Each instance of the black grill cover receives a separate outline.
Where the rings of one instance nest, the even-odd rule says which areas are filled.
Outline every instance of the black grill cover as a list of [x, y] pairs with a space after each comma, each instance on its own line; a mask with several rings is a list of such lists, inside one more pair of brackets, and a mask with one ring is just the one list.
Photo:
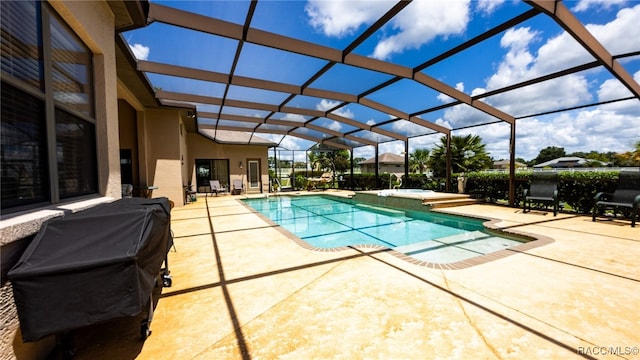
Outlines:
[[46, 222], [8, 275], [12, 285], [24, 341], [34, 341], [48, 335], [119, 317], [138, 315], [145, 309], [172, 241], [170, 233], [170, 206], [167, 198], [126, 198]]

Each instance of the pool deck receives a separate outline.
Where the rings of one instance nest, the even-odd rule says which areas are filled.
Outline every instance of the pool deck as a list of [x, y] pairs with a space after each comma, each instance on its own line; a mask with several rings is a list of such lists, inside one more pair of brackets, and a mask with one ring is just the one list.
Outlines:
[[[430, 268], [409, 263], [383, 250], [368, 248], [321, 252], [303, 248], [241, 203], [242, 196], [199, 197], [197, 201], [172, 211], [172, 221], [176, 247], [168, 255], [174, 286], [162, 289], [151, 326], [153, 333], [144, 343], [138, 339], [139, 320], [128, 318], [88, 327], [74, 333], [77, 348], [76, 359], [351, 359], [369, 358], [390, 359], [514, 359], [639, 358], [640, 334], [640, 227], [631, 228], [629, 221], [600, 220], [594, 223], [590, 217], [534, 211], [523, 215], [521, 209], [483, 204], [445, 208], [443, 212], [500, 219], [495, 226], [547, 237], [553, 240], [545, 245], [463, 269]], [[618, 351], [622, 357], [601, 354]]]

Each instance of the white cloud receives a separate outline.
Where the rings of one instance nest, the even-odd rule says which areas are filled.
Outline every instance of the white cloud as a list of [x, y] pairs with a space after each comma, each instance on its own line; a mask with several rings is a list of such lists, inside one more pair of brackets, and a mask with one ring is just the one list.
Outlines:
[[488, 15], [492, 13], [497, 8], [502, 5], [505, 1], [506, 0], [478, 0], [476, 3], [476, 7], [480, 12]]
[[304, 145], [306, 140], [298, 138], [294, 136], [286, 136], [282, 138], [282, 139], [279, 146], [286, 149], [291, 150], [305, 150], [307, 149], [302, 146]]
[[[602, 83], [598, 91], [598, 101], [604, 101], [632, 96], [631, 92], [616, 79], [610, 79]], [[640, 114], [640, 104], [637, 100], [634, 99], [625, 101], [602, 105], [600, 107], [601, 109], [614, 112], [621, 114], [635, 115]], [[640, 71], [638, 71], [633, 75], [636, 82], [640, 83]]]
[[[564, 147], [567, 153], [579, 151], [621, 152], [630, 150], [640, 136], [640, 105], [636, 99], [599, 106], [588, 110], [569, 112], [544, 117], [518, 120], [516, 127], [516, 155], [527, 160], [535, 158], [541, 149], [550, 146]], [[501, 40], [501, 45], [508, 50], [493, 75], [487, 79], [486, 89], [491, 90], [546, 74], [570, 66], [592, 61], [591, 55], [579, 46], [571, 36], [564, 32], [542, 43], [536, 54], [531, 48], [541, 39], [543, 34], [527, 28], [517, 28], [507, 31]], [[584, 74], [575, 74], [483, 99], [488, 103], [515, 116], [580, 105], [593, 100], [594, 95], [589, 92], [591, 86]], [[587, 25], [588, 29], [613, 53], [636, 51], [640, 48], [640, 40], [627, 38], [621, 39], [618, 34], [636, 32], [637, 21], [640, 17], [640, 4], [632, 8], [619, 11], [615, 20], [603, 25]], [[509, 145], [510, 129], [507, 124], [501, 123], [458, 131], [456, 135], [470, 132], [480, 135], [491, 155], [496, 159], [509, 158]], [[435, 120], [437, 124], [451, 128], [456, 128], [487, 120], [478, 118], [486, 115], [465, 105], [459, 105], [446, 110], [442, 119]], [[613, 78], [600, 84], [597, 90], [598, 101], [629, 96], [630, 92], [617, 79]], [[485, 92], [485, 88], [477, 88], [472, 91], [473, 95]], [[634, 79], [640, 83], [640, 70], [634, 74]], [[447, 96], [438, 96], [439, 101], [447, 101]]]
[[609, 79], [602, 83], [598, 91], [598, 101], [605, 101], [618, 98], [630, 96], [631, 94], [629, 90], [624, 86], [622, 84], [619, 80], [615, 79]]
[[444, 119], [440, 118], [439, 118], [435, 120], [435, 124], [451, 129], [453, 128], [453, 127], [450, 122]]
[[352, 111], [348, 109], [346, 109], [342, 108], [332, 112], [333, 113], [340, 116], [351, 119], [355, 118], [354, 117], [354, 115]]
[[507, 113], [517, 117], [548, 111], [576, 106], [590, 102], [594, 99], [589, 91], [589, 86], [586, 77], [574, 74], [561, 78], [555, 79], [518, 89], [510, 92], [497, 95], [487, 98], [487, 102]]
[[351, 0], [347, 1], [333, 0], [310, 0], [306, 6], [305, 10], [311, 24], [314, 28], [323, 32], [326, 36], [341, 37], [354, 33], [360, 26], [373, 23], [385, 12], [393, 6], [394, 1], [355, 1]]
[[447, 37], [453, 35], [458, 35], [464, 32], [469, 21], [469, 8], [470, 0], [431, 0], [429, 1], [414, 1], [409, 5], [392, 20], [391, 26], [397, 33], [382, 39], [374, 49], [373, 57], [379, 59], [388, 59], [392, 54], [401, 52], [407, 49], [416, 49], [438, 36]]
[[[535, 118], [518, 120], [516, 124], [516, 157], [521, 157], [528, 161], [535, 158], [544, 147], [555, 146], [564, 148], [567, 153], [582, 151], [587, 152], [594, 150], [600, 152], [620, 152], [629, 151], [640, 136], [640, 118], [637, 106], [635, 114], [622, 114], [598, 108], [593, 110], [559, 114], [548, 118]], [[478, 127], [459, 131], [454, 135], [463, 135], [469, 133], [478, 134], [486, 145], [486, 149], [494, 159], [509, 159], [509, 148], [510, 126], [504, 123]]]
[[[632, 34], [637, 33], [638, 20], [640, 16], [640, 4], [633, 7], [620, 10], [614, 20], [605, 24], [585, 24], [586, 29], [612, 54], [618, 54], [637, 51], [640, 47], [640, 36], [620, 36], [620, 34]], [[539, 48], [535, 62], [531, 68], [532, 75], [541, 75], [594, 60], [594, 59], [569, 33], [563, 32], [549, 40]]]
[[610, 7], [624, 4], [627, 0], [579, 0], [577, 5], [572, 8], [572, 10], [578, 12], [585, 11], [591, 8], [595, 7], [610, 8]]
[[341, 131], [342, 129], [342, 124], [336, 121], [332, 121], [332, 123], [331, 121], [327, 127], [328, 129], [336, 131]]
[[[502, 87], [525, 80], [537, 77], [567, 66], [568, 63], [574, 64], [583, 63], [589, 60], [586, 50], [573, 48], [578, 44], [565, 33], [550, 39], [540, 47], [536, 57], [529, 48], [537, 41], [541, 34], [527, 27], [511, 29], [505, 33], [501, 39], [501, 46], [508, 49], [496, 71], [487, 81], [486, 88], [490, 90]], [[490, 97], [484, 100], [497, 108], [515, 116], [519, 116], [561, 108], [574, 106], [592, 100], [587, 80], [583, 75], [573, 74]], [[474, 89], [473, 94], [482, 93], [486, 89]]]
[[[437, 97], [435, 97], [443, 103], [449, 103], [454, 101], [455, 99], [445, 94], [441, 93], [440, 93]], [[461, 91], [459, 92], [464, 92], [464, 84], [463, 82], [459, 82], [455, 85], [455, 89]]]
[[[393, 34], [383, 38], [377, 45], [372, 56], [379, 59], [386, 59], [395, 53], [399, 53], [407, 49], [418, 48], [438, 36], [445, 36], [458, 35], [464, 32], [469, 21], [470, 0], [431, 0], [427, 1], [414, 1], [393, 18], [390, 24], [391, 29], [386, 29]], [[311, 25], [325, 35], [333, 37], [343, 37], [354, 33], [359, 27], [371, 24], [394, 5], [394, 1], [314, 0], [310, 0], [305, 9]], [[491, 11], [496, 7], [485, 1], [482, 6], [483, 11]]]
[[136, 58], [136, 59], [143, 60], [147, 60], [149, 55], [150, 49], [150, 48], [141, 44], [136, 43], [136, 44], [131, 45], [130, 43], [129, 46], [130, 48]]
[[445, 109], [444, 118], [451, 128], [458, 128], [475, 124], [491, 122], [497, 120], [491, 116], [477, 109], [465, 104], [461, 104]]
[[306, 120], [304, 116], [299, 114], [286, 113], [283, 117], [282, 115], [282, 120], [292, 121], [299, 122], [305, 122]]
[[[404, 150], [404, 142], [400, 141], [390, 141], [392, 142], [387, 142], [379, 145], [379, 155], [386, 153], [392, 153], [398, 155], [403, 155], [401, 154]], [[404, 173], [404, 169], [402, 168], [400, 169], [399, 169], [398, 173]]]
[[528, 49], [529, 45], [535, 40], [538, 33], [533, 31], [529, 27], [523, 28], [516, 28], [508, 30], [501, 39], [500, 43], [501, 47], [508, 49], [508, 50], [498, 67], [497, 72], [488, 79], [487, 84], [489, 90], [503, 87], [524, 79], [530, 77], [535, 58]]
[[[508, 50], [496, 73], [488, 79], [486, 88], [490, 90], [502, 87], [512, 83], [544, 75], [558, 70], [592, 61], [593, 57], [572, 38], [568, 33], [564, 32], [547, 40], [538, 50], [536, 55], [529, 48], [543, 35], [526, 27], [522, 28], [511, 29], [504, 34], [501, 40], [501, 46]], [[640, 17], [640, 4], [632, 8], [624, 9], [618, 12], [616, 19], [604, 25], [586, 25], [587, 29], [611, 52], [615, 54], [636, 51], [640, 48], [640, 37], [623, 37], [618, 34], [628, 34], [637, 32], [637, 21]], [[568, 82], [581, 81], [575, 77], [566, 77]]]
[[[316, 104], [316, 109], [324, 112], [329, 110], [341, 104], [341, 102], [322, 99], [320, 103]], [[353, 112], [343, 107], [332, 112], [334, 114], [350, 119], [354, 118]]]
[[[637, 51], [640, 47], [640, 36], [637, 36], [638, 32], [638, 19], [640, 19], [640, 4], [633, 7], [620, 10], [617, 14], [616, 19], [606, 24], [587, 24], [586, 27], [593, 35], [600, 42], [614, 55], [624, 53]], [[627, 36], [622, 36], [622, 34], [630, 34]]]
[[316, 105], [316, 109], [320, 111], [326, 111], [340, 104], [338, 101], [333, 101], [325, 99], [323, 99], [317, 104]]
[[[540, 150], [548, 146], [564, 147], [567, 153], [578, 151], [622, 152], [630, 150], [640, 136], [640, 103], [636, 100], [603, 105], [583, 110], [518, 120], [516, 127], [516, 156], [529, 160], [537, 156]], [[543, 75], [565, 68], [592, 61], [593, 57], [585, 50], [568, 33], [549, 34], [524, 27], [508, 30], [501, 39], [501, 44], [506, 50], [504, 57], [496, 66], [496, 73], [487, 79], [485, 86], [472, 89], [470, 94], [475, 95], [511, 84]], [[590, 101], [596, 96], [601, 101], [629, 95], [629, 91], [615, 78], [599, 83], [590, 83], [583, 72], [484, 99], [489, 104], [514, 115], [532, 113], [577, 105]], [[415, 19], [416, 26], [406, 19], [426, 16], [420, 12], [431, 1], [414, 1], [403, 13], [413, 12], [401, 20], [397, 20], [388, 31], [391, 35], [383, 39], [376, 51], [379, 57], [383, 58], [412, 47], [417, 47], [443, 33], [432, 30]], [[630, 8], [620, 10], [615, 19], [605, 24], [587, 24], [587, 28], [613, 55], [640, 50], [640, 37], [620, 36], [620, 34], [637, 34], [637, 23], [640, 18], [640, 4]], [[469, 132], [480, 135], [494, 159], [509, 158], [510, 127], [506, 122], [456, 131], [456, 136]], [[464, 104], [446, 110], [441, 118], [435, 120], [436, 124], [449, 128], [455, 128], [470, 124], [495, 120], [483, 113]], [[419, 148], [430, 148], [439, 143], [440, 134], [411, 138], [410, 151]], [[616, 0], [608, 1], [582, 0], [573, 11], [581, 7], [592, 8], [622, 3]], [[412, 33], [404, 30], [402, 23], [421, 29], [424, 43], [412, 38]], [[475, 3], [476, 10], [491, 10], [492, 3]], [[368, 146], [356, 151], [372, 157], [373, 148]], [[439, 95], [438, 99], [443, 102], [451, 101], [446, 95]], [[459, 82], [455, 87], [464, 92], [464, 84]], [[640, 83], [640, 71], [634, 74], [635, 80]], [[326, 101], [324, 106], [334, 106], [338, 104]], [[460, 10], [451, 16], [460, 19]], [[457, 9], [461, 2], [456, 2], [452, 6]], [[449, 29], [443, 34], [456, 34]], [[388, 145], [391, 150], [396, 148], [392, 145]]]

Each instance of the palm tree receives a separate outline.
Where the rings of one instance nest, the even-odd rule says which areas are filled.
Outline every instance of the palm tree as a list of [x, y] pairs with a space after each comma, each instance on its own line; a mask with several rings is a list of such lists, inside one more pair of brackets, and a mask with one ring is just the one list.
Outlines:
[[423, 172], [427, 170], [428, 166], [427, 166], [430, 156], [430, 151], [426, 149], [417, 149], [412, 153], [410, 155], [409, 166], [411, 173], [416, 173], [423, 174]]
[[328, 170], [332, 172], [332, 179], [336, 180], [336, 171], [345, 172], [350, 166], [350, 155], [349, 151], [326, 146], [322, 144], [315, 144], [310, 150], [308, 154], [310, 163], [312, 164], [312, 170], [321, 170], [325, 171]]
[[321, 170], [324, 162], [324, 153], [319, 152], [315, 151], [311, 151], [309, 152], [308, 153], [308, 160], [311, 166], [311, 170], [314, 171]]
[[[486, 145], [482, 143], [482, 139], [477, 135], [467, 135], [465, 136], [452, 136], [451, 141], [451, 156], [452, 172], [455, 173], [475, 171], [490, 168], [492, 165], [492, 161], [485, 149]], [[446, 172], [446, 156], [447, 140], [445, 135], [441, 139], [441, 143], [434, 148], [429, 163], [430, 167], [434, 170], [434, 175], [439, 176], [445, 176]]]

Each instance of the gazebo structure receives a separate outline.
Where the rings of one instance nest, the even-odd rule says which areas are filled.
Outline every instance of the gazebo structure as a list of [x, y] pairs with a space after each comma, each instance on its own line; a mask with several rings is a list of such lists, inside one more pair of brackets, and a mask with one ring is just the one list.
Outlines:
[[[608, 99], [606, 103], [640, 100], [640, 86], [621, 64], [623, 60], [640, 54], [640, 49], [629, 53], [613, 53], [594, 37], [562, 1], [530, 0], [511, 8], [506, 15], [489, 19], [486, 30], [432, 54], [429, 58], [413, 59], [411, 64], [387, 61], [363, 55], [358, 50], [404, 11], [410, 11], [412, 1], [400, 1], [391, 4], [373, 23], [349, 37], [350, 41], [339, 49], [291, 36], [295, 31], [279, 28], [277, 24], [263, 25], [270, 4], [256, 1], [234, 4], [246, 8], [244, 19], [225, 19], [224, 9], [219, 10], [220, 2], [210, 3], [211, 10], [205, 14], [161, 5], [154, 2], [149, 3], [147, 27], [124, 33], [122, 37], [130, 37], [152, 28], [170, 31], [189, 37], [201, 47], [217, 47], [217, 57], [209, 62], [224, 63], [223, 71], [180, 65], [173, 63], [137, 59], [136, 64], [139, 73], [151, 80], [157, 100], [164, 104], [195, 105], [198, 132], [209, 132], [214, 140], [224, 131], [238, 131], [253, 134], [273, 134], [280, 147], [284, 138], [291, 136], [350, 150], [364, 146], [378, 147], [382, 142], [404, 141], [405, 164], [409, 162], [409, 139], [430, 134], [443, 134], [450, 141], [452, 131], [495, 123], [504, 123], [510, 126], [510, 203], [515, 201], [515, 137], [518, 120], [541, 115], [598, 105], [603, 102], [593, 101], [570, 107], [559, 106], [534, 113], [509, 113], [493, 103], [496, 98], [574, 74], [603, 68], [629, 92], [625, 96]], [[590, 60], [578, 62], [568, 68], [558, 68], [548, 73], [473, 95], [468, 94], [429, 73], [443, 63], [460, 61], [460, 57], [473, 48], [495, 46], [491, 39], [511, 29], [535, 21], [554, 22], [577, 42]], [[407, 86], [415, 89], [432, 92], [450, 98], [448, 103], [422, 107], [418, 98], [412, 106], [396, 106], [385, 103], [384, 94]], [[433, 118], [438, 112], [453, 107], [469, 108], [483, 120], [460, 128], [450, 128], [437, 123]], [[174, 91], [161, 85], [163, 77], [188, 79], [190, 83], [207, 83], [214, 89], [207, 93]], [[345, 74], [345, 82], [350, 81], [350, 74], [359, 74], [374, 80], [357, 87], [357, 91], [343, 91], [348, 86], [328, 87], [323, 79], [333, 73]], [[273, 74], [288, 73], [292, 76], [257, 77], [239, 69], [250, 62], [260, 66], [270, 66]], [[374, 118], [353, 118], [343, 115], [351, 105], [376, 114]], [[261, 64], [256, 56], [262, 52], [278, 56], [284, 60], [279, 63]], [[310, 98], [326, 100], [332, 106], [321, 110], [308, 105]], [[239, 96], [241, 89], [253, 95], [247, 97]], [[450, 181], [450, 169], [447, 173], [447, 185]], [[166, 47], [178, 46], [167, 41]], [[191, 58], [199, 54], [183, 54]]]
[[[273, 162], [289, 160], [294, 175], [298, 154], [276, 154], [279, 148], [292, 152], [350, 150], [352, 168], [355, 153], [367, 151], [379, 162], [378, 152], [404, 154], [404, 173], [408, 175], [409, 149], [434, 136], [450, 146], [453, 133], [500, 129], [496, 147], [504, 148], [511, 176], [509, 199], [514, 204], [516, 132], [550, 114], [590, 111], [589, 126], [601, 133], [637, 141], [640, 109], [640, 44], [637, 28], [640, 4], [582, 0], [572, 4], [555, 0], [503, 1], [497, 0], [285, 1], [247, 0], [211, 1], [114, 0], [92, 1], [57, 0], [29, 1], [0, 1], [1, 53], [1, 184], [0, 221], [1, 283], [35, 235], [48, 220], [87, 210], [129, 195], [168, 198], [177, 210], [189, 203], [185, 212], [194, 222], [176, 227], [186, 237], [198, 237], [209, 245], [228, 236], [234, 249], [239, 231], [272, 231], [254, 215], [214, 220], [208, 205], [192, 206], [192, 191], [209, 192], [217, 185], [240, 196], [227, 198], [230, 203], [269, 191], [269, 151], [274, 150]], [[634, 276], [627, 271], [614, 281], [610, 276], [624, 268], [633, 269], [634, 258], [606, 270], [590, 267], [601, 243], [610, 245], [610, 228], [599, 237], [589, 230], [586, 255], [571, 264], [556, 261], [558, 249], [572, 249], [571, 240], [549, 250], [545, 267], [553, 275], [557, 265], [583, 270], [585, 276], [562, 293], [570, 299], [579, 285], [599, 274], [614, 287]], [[2, 285], [0, 352], [20, 358], [39, 358], [56, 343], [51, 337], [26, 347], [17, 334], [18, 320], [11, 287]], [[255, 274], [282, 274], [284, 269], [323, 271], [332, 262], [348, 263], [344, 257], [296, 259], [301, 252], [285, 252], [267, 237], [264, 246], [287, 262], [259, 263], [265, 258], [252, 241], [246, 243], [256, 256]], [[508, 74], [490, 83], [484, 76], [500, 75], [488, 53], [513, 58]], [[627, 254], [628, 236], [621, 230], [614, 256]], [[544, 30], [547, 40], [534, 58], [528, 48]], [[614, 130], [599, 116], [610, 108], [621, 124]], [[219, 254], [217, 244], [214, 252], [202, 252], [224, 277]], [[561, 241], [567, 234], [560, 224], [554, 235], [550, 226], [538, 231]], [[230, 311], [230, 333], [243, 327], [237, 312]], [[594, 345], [579, 328], [573, 344]], [[248, 267], [232, 265], [240, 271], [226, 278], [244, 279]], [[496, 212], [511, 224], [515, 211], [501, 209]], [[447, 153], [447, 189], [451, 184], [451, 153]], [[582, 228], [581, 220], [568, 217], [568, 228]], [[354, 254], [353, 270], [360, 271], [362, 254]], [[557, 299], [554, 288], [541, 300]], [[608, 309], [608, 298], [592, 304]], [[543, 340], [569, 334], [553, 331]], [[401, 36], [408, 37], [401, 48], [394, 47]], [[339, 29], [330, 28], [326, 21], [340, 22]], [[546, 313], [539, 324], [549, 329]], [[520, 269], [533, 275], [538, 267]], [[453, 296], [450, 304], [460, 304], [460, 298]], [[230, 299], [224, 295], [214, 307]], [[181, 352], [191, 344], [181, 343]], [[544, 257], [528, 256], [536, 262]], [[548, 288], [542, 280], [537, 288]]]

